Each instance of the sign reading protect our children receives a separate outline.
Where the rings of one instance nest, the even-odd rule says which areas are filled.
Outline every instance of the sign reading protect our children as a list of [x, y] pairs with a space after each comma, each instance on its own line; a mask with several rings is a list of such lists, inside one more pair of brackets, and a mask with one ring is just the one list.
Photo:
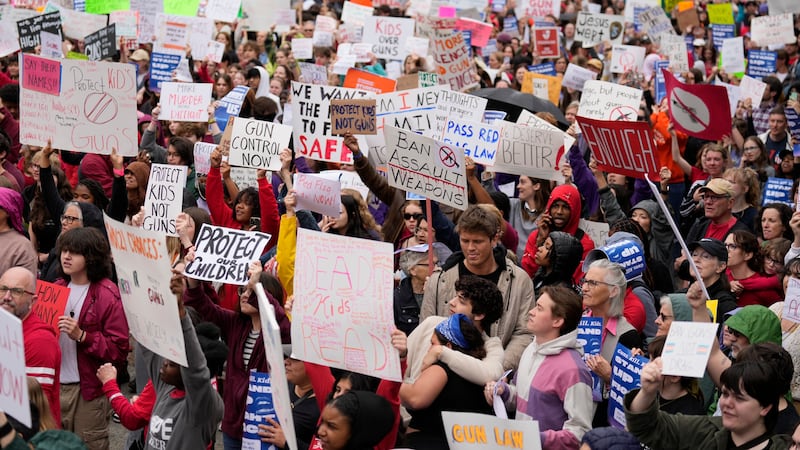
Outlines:
[[195, 259], [186, 266], [184, 274], [189, 277], [200, 280], [233, 284], [238, 285], [245, 285], [249, 278], [247, 272], [250, 262], [259, 258], [271, 237], [269, 234], [252, 231], [235, 230], [229, 228], [203, 224], [197, 239]]

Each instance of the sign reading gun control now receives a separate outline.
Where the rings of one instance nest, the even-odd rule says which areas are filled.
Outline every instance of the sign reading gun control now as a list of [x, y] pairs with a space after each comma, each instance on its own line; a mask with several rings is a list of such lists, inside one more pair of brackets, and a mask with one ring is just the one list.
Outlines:
[[186, 266], [184, 274], [189, 277], [200, 280], [233, 284], [238, 285], [245, 285], [249, 278], [247, 273], [249, 262], [259, 258], [271, 237], [269, 234], [251, 231], [244, 231], [204, 224], [199, 233], [195, 247], [195, 259]]

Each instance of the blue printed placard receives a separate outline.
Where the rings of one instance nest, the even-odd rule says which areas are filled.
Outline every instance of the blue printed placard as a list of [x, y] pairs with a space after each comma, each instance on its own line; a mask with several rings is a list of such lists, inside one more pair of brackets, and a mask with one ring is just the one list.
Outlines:
[[230, 116], [238, 117], [245, 97], [250, 88], [246, 86], [237, 86], [218, 102], [219, 104], [214, 114], [215, 118], [220, 129], [224, 131], [227, 125], [228, 119]]
[[501, 121], [505, 119], [507, 115], [507, 112], [503, 111], [489, 110], [485, 110], [483, 117], [483, 121], [489, 124], [491, 124], [497, 121]]
[[258, 434], [258, 424], [267, 424], [267, 418], [271, 418], [276, 421], [278, 421], [272, 397], [272, 391], [269, 373], [264, 373], [251, 370], [249, 377], [249, 383], [245, 413], [244, 418], [242, 442], [242, 449], [255, 450], [276, 450], [276, 447], [268, 443], [262, 442]]
[[762, 198], [762, 205], [770, 203], [784, 203], [794, 208], [794, 202], [792, 190], [793, 186], [793, 180], [771, 177], [769, 177], [764, 187]]
[[527, 68], [528, 71], [540, 74], [552, 76], [556, 76], [555, 66], [553, 62], [545, 62], [547, 63], [542, 63], [534, 65], [529, 65]]
[[665, 76], [661, 69], [669, 70], [669, 60], [660, 60], [655, 62], [654, 70], [655, 72], [655, 82], [656, 100], [656, 104], [660, 104], [663, 98], [666, 97], [666, 93]]
[[641, 356], [634, 356], [629, 349], [618, 343], [611, 362], [612, 374], [609, 396], [608, 415], [609, 424], [620, 429], [625, 429], [624, 396], [631, 390], [641, 386], [640, 379], [642, 368], [649, 360]]
[[800, 117], [796, 111], [792, 108], [788, 107], [785, 110], [785, 115], [787, 119], [788, 130], [789, 130], [793, 143], [794, 141], [793, 149], [793, 153], [795, 157], [800, 156]]
[[[577, 340], [578, 344], [582, 346], [584, 351], [584, 357], [592, 355], [599, 355], [601, 350], [602, 340], [603, 319], [599, 317], [582, 317], [579, 323]], [[604, 385], [603, 380], [592, 371], [592, 391], [593, 401], [598, 402], [602, 401]]]
[[641, 275], [645, 268], [645, 256], [642, 246], [635, 242], [629, 239], [624, 239], [602, 247], [601, 248], [592, 250], [591, 252], [602, 252], [609, 260], [622, 266], [625, 271], [626, 280], [631, 280]]
[[722, 47], [722, 44], [725, 39], [729, 39], [735, 37], [735, 25], [715, 24], [711, 25], [712, 34], [712, 38], [713, 44], [718, 51], [720, 51]]
[[514, 15], [504, 17], [503, 26], [503, 31], [507, 33], [518, 33], [518, 24], [517, 19]]
[[750, 50], [748, 54], [747, 75], [759, 79], [776, 72], [777, 52], [757, 50]]
[[181, 55], [170, 54], [155, 52], [151, 55], [150, 70], [150, 77], [149, 86], [151, 90], [160, 92], [162, 82], [170, 82], [173, 78], [173, 72], [177, 70], [181, 60]]

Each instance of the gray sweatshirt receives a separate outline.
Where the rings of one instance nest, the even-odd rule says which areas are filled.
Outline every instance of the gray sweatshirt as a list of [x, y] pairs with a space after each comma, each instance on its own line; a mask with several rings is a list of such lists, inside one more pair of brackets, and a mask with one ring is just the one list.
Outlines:
[[181, 321], [189, 367], [181, 367], [181, 371], [185, 392], [161, 381], [159, 373], [164, 358], [143, 347], [144, 359], [157, 395], [150, 421], [145, 448], [151, 450], [203, 450], [210, 442], [223, 415], [223, 401], [211, 384], [206, 361], [190, 319], [184, 316]]

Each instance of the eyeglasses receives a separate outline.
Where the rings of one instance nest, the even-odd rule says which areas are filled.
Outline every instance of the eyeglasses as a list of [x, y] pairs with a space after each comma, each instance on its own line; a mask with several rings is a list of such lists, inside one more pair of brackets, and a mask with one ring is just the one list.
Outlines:
[[701, 195], [702, 200], [706, 202], [714, 202], [719, 201], [723, 199], [727, 199], [731, 197], [727, 195], [717, 196], [719, 195]]
[[671, 319], [675, 317], [672, 315], [667, 315], [663, 313], [659, 313], [658, 317], [659, 316], [661, 319], [663, 323], [669, 319]]
[[741, 247], [737, 244], [731, 243], [726, 243], [725, 246], [728, 251], [734, 251], [740, 248]]
[[423, 217], [423, 215], [418, 213], [417, 214], [405, 213], [403, 215], [404, 220], [418, 219]]
[[784, 266], [784, 262], [778, 259], [774, 259], [770, 257], [765, 257], [765, 264], [767, 264], [775, 266]]
[[35, 293], [28, 291], [23, 288], [11, 288], [7, 286], [0, 286], [0, 297], [5, 297], [8, 292], [12, 293], [11, 294], [12, 298], [17, 299], [21, 298], [24, 294], [35, 295]]
[[605, 285], [609, 287], [612, 287], [613, 285], [609, 283], [603, 281], [587, 279], [588, 278], [584, 278], [580, 280], [580, 284], [583, 285], [587, 285], [592, 289], [596, 288], [599, 284]]
[[77, 221], [81, 221], [82, 219], [78, 217], [66, 215], [60, 215], [60, 220], [62, 223], [71, 224]]

